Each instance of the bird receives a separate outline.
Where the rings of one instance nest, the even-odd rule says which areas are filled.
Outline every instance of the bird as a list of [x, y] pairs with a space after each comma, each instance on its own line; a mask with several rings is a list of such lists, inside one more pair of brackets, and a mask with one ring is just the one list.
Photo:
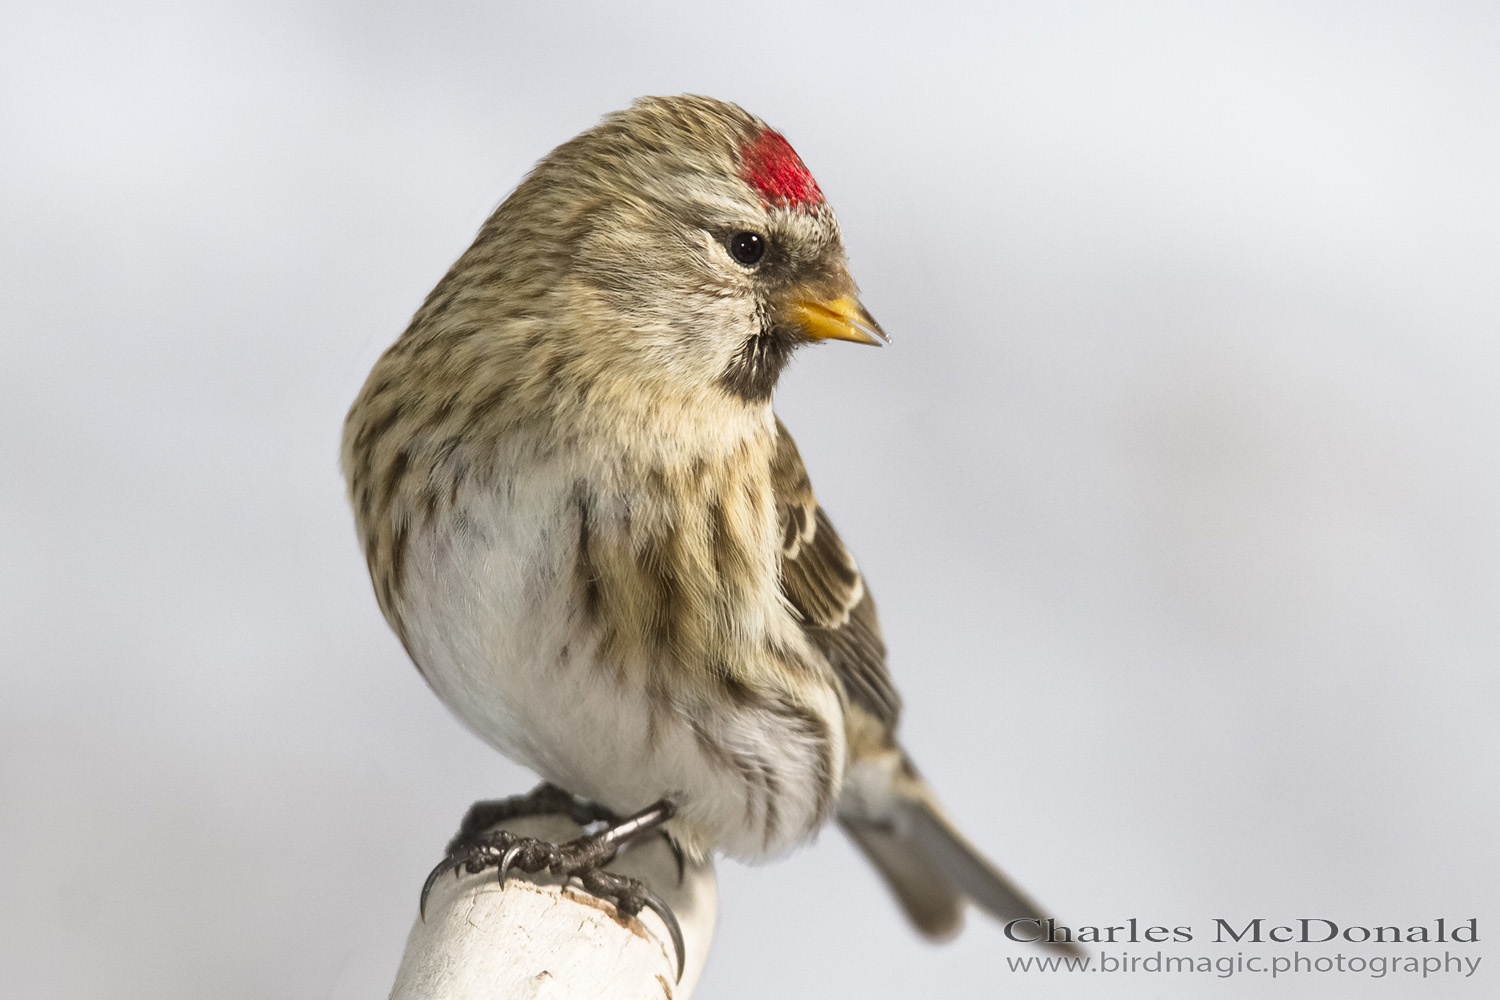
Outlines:
[[555, 845], [484, 838], [479, 805], [451, 846], [447, 868], [558, 864], [635, 910], [658, 900], [596, 870], [627, 837], [655, 828], [686, 856], [762, 860], [786, 854], [835, 821], [876, 868], [917, 930], [935, 940], [957, 932], [968, 900], [1002, 920], [1044, 917], [1043, 910], [959, 832], [896, 737], [901, 708], [870, 587], [818, 500], [795, 442], [771, 405], [778, 379], [799, 347], [832, 340], [879, 346], [889, 338], [861, 302], [835, 216], [812, 174], [784, 136], [735, 104], [701, 96], [643, 97], [551, 151], [501, 203], [375, 365], [346, 418], [340, 461], [379, 607], [431, 689], [474, 733], [545, 780], [542, 804], [593, 802], [611, 828], [565, 858]]

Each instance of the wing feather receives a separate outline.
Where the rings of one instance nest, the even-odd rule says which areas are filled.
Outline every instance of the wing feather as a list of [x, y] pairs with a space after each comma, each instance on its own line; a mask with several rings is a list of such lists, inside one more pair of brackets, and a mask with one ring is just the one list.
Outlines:
[[809, 639], [825, 656], [844, 686], [847, 696], [873, 714], [890, 734], [894, 731], [902, 704], [886, 668], [886, 652], [873, 600], [854, 561], [813, 494], [809, 478], [791, 436], [778, 419], [778, 445], [771, 469], [783, 540], [781, 584], [784, 595], [801, 616]]

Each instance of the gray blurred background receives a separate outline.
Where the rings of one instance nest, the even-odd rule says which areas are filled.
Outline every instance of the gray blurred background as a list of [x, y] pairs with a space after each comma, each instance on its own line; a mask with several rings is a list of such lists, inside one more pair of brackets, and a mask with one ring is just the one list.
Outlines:
[[[777, 3], [554, 6], [546, 12], [502, 4], [112, 3], [7, 3], [0, 19], [0, 986], [5, 997], [358, 998], [387, 993], [424, 875], [470, 800], [528, 788], [532, 778], [468, 735], [427, 690], [376, 611], [335, 467], [341, 417], [369, 368], [497, 202], [547, 150], [643, 93], [700, 92], [738, 101], [789, 136], [838, 210], [865, 300], [896, 341], [881, 351], [837, 345], [803, 353], [777, 396], [820, 493], [879, 595], [911, 749], [971, 836], [1067, 922], [1192, 924], [1207, 955], [1212, 919], [1321, 917], [1364, 925], [1478, 918], [1486, 963], [1500, 903], [1500, 472], [1500, 7], [1478, 3], [983, 4]], [[1004, 959], [1031, 954], [979, 915], [951, 946], [920, 943], [838, 833], [763, 868], [722, 864], [723, 919], [701, 996], [1492, 996], [1497, 970], [1439, 980], [1010, 973]]]

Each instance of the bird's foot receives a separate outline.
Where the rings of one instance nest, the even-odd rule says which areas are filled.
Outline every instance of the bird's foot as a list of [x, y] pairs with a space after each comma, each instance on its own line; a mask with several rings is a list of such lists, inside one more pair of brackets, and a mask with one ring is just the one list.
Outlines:
[[[423, 887], [419, 908], [425, 920], [425, 905], [432, 887], [445, 872], [476, 874], [495, 866], [502, 886], [511, 872], [534, 874], [544, 872], [566, 879], [574, 879], [593, 897], [612, 903], [620, 914], [635, 918], [644, 907], [659, 915], [673, 941], [679, 979], [685, 962], [685, 946], [678, 921], [666, 903], [640, 880], [604, 869], [621, 850], [642, 837], [658, 830], [675, 812], [671, 802], [664, 800], [623, 820], [610, 811], [577, 798], [547, 783], [525, 796], [476, 803], [466, 815], [459, 832], [449, 844], [447, 856], [431, 871]], [[603, 824], [601, 829], [569, 841], [554, 843], [492, 827], [505, 820], [538, 815], [566, 815], [581, 827]], [[679, 874], [683, 860], [678, 852]]]
[[[625, 819], [611, 810], [570, 793], [546, 781], [526, 794], [501, 799], [476, 801], [465, 815], [458, 830], [444, 850], [450, 858], [475, 842], [479, 836], [504, 821], [535, 816], [565, 816], [579, 827], [601, 829], [621, 824]], [[686, 858], [679, 844], [664, 831], [658, 830], [660, 835], [673, 853], [677, 865], [679, 885], [685, 876]]]
[[502, 799], [477, 801], [469, 808], [457, 832], [446, 847], [448, 856], [475, 842], [476, 838], [500, 823], [517, 818], [540, 816], [565, 816], [578, 826], [586, 828], [597, 823], [618, 824], [623, 819], [608, 809], [576, 796], [551, 783], [544, 782], [528, 793]]

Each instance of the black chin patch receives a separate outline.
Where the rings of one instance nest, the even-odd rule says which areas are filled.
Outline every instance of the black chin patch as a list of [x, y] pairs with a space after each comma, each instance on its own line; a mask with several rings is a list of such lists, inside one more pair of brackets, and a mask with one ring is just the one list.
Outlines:
[[779, 378], [798, 342], [794, 334], [782, 327], [767, 327], [746, 341], [736, 353], [718, 380], [726, 391], [748, 402], [757, 403], [769, 401]]

